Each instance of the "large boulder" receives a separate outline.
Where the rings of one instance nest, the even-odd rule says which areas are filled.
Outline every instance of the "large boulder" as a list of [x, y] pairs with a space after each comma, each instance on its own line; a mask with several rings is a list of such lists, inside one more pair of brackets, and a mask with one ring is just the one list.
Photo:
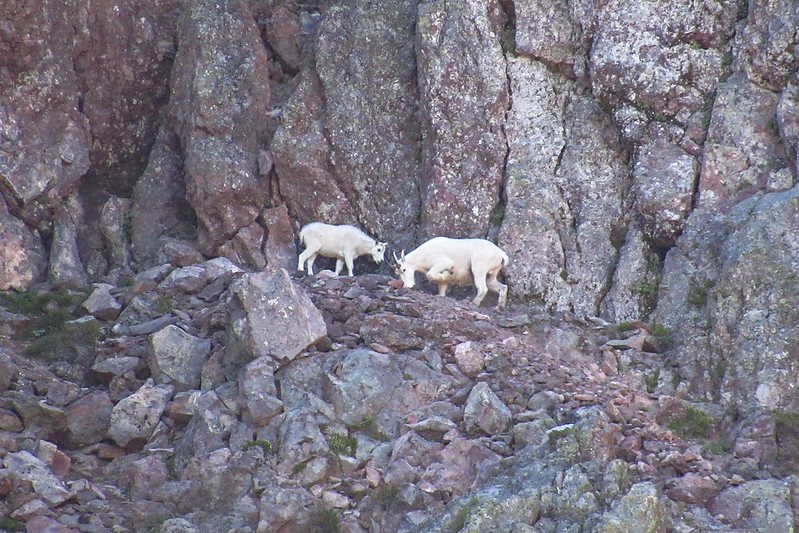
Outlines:
[[228, 307], [227, 341], [223, 361], [228, 379], [234, 379], [239, 369], [248, 362], [259, 357], [270, 356], [281, 364], [291, 361], [302, 351], [326, 335], [326, 326], [321, 314], [301, 287], [294, 284], [286, 271], [246, 274], [231, 285], [230, 290], [231, 297]]
[[112, 409], [108, 435], [121, 446], [140, 446], [149, 439], [157, 425], [174, 390], [173, 386], [164, 384], [156, 385], [151, 377], [136, 392], [118, 402]]
[[39, 235], [28, 228], [24, 222], [8, 214], [0, 213], [0, 290], [19, 289], [24, 289], [41, 280], [44, 274], [47, 263], [47, 256]]
[[171, 126], [178, 135], [184, 159], [187, 197], [198, 217], [200, 250], [207, 255], [214, 255], [218, 248], [242, 229], [255, 221], [265, 203], [268, 189], [261, 180], [258, 168], [258, 152], [265, 141], [266, 123], [264, 119], [269, 101], [269, 88], [266, 51], [247, 3], [236, 0], [215, 1], [193, 0], [185, 4], [178, 25], [178, 48], [172, 75], [173, 92], [169, 104]]
[[799, 186], [787, 191], [756, 196], [739, 204], [724, 214], [711, 215], [695, 213], [691, 216], [685, 233], [667, 256], [663, 276], [662, 288], [654, 319], [668, 327], [675, 343], [674, 358], [679, 370], [674, 382], [679, 384], [678, 390], [697, 398], [721, 398], [730, 408], [754, 403], [770, 409], [781, 409], [791, 412], [799, 411], [799, 394], [793, 384], [798, 367], [793, 348], [799, 340], [799, 318], [794, 300], [799, 288], [795, 272], [799, 257], [799, 242], [794, 231], [799, 221]]
[[698, 206], [713, 209], [726, 209], [757, 192], [764, 190], [781, 190], [793, 186], [792, 171], [788, 168], [784, 150], [776, 123], [776, 112], [780, 95], [754, 84], [738, 72], [719, 85], [708, 130], [700, 179]]
[[79, 82], [73, 69], [75, 21], [80, 19], [78, 5], [41, 4], [38, 9], [30, 8], [28, 0], [10, 0], [2, 5], [3, 19], [14, 21], [11, 30], [0, 33], [0, 57], [4, 58], [0, 73], [0, 121], [3, 125], [0, 137], [0, 190], [11, 211], [27, 222], [32, 227], [46, 227], [54, 212], [89, 168], [89, 153], [91, 142], [88, 119], [79, 109]]

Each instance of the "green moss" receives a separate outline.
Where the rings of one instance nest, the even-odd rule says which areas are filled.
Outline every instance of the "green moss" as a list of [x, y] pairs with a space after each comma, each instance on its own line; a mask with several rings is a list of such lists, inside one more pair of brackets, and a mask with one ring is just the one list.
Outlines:
[[689, 289], [688, 294], [686, 299], [688, 303], [700, 309], [702, 309], [706, 306], [707, 302], [707, 291], [704, 287], [697, 285], [692, 285]]
[[100, 324], [94, 320], [79, 322], [67, 324], [54, 330], [43, 329], [34, 331], [35, 340], [22, 352], [25, 356], [49, 361], [58, 360], [75, 361], [79, 347], [90, 346], [96, 343], [100, 336], [101, 328]]
[[644, 375], [644, 379], [646, 387], [647, 392], [651, 394], [655, 392], [658, 382], [660, 370], [656, 368], [652, 373], [648, 375]]
[[549, 445], [553, 445], [559, 440], [574, 434], [576, 433], [576, 427], [572, 423], [567, 425], [553, 428], [547, 432]]
[[729, 439], [723, 438], [707, 442], [704, 447], [709, 453], [716, 454], [727, 454], [732, 453], [734, 446], [733, 442]]
[[452, 529], [457, 532], [463, 529], [469, 514], [475, 506], [476, 507], [479, 503], [479, 499], [475, 496], [474, 496], [468, 500], [463, 507], [462, 507], [454, 514], [452, 522]]
[[123, 276], [120, 278], [119, 285], [122, 287], [132, 287], [135, 283], [135, 279], [133, 276], [127, 275], [129, 276]]
[[490, 224], [495, 227], [500, 227], [504, 220], [506, 210], [505, 205], [501, 204], [497, 204], [493, 210], [491, 215]]
[[335, 433], [326, 438], [330, 449], [339, 454], [344, 453], [351, 456], [355, 456], [357, 449], [357, 437], [345, 435], [341, 434]]
[[624, 322], [620, 322], [615, 326], [617, 331], [621, 333], [633, 329], [631, 323], [626, 321], [622, 321]]
[[164, 461], [167, 471], [168, 479], [173, 480], [178, 479], [178, 475], [176, 467], [176, 460], [174, 455], [167, 457]]
[[123, 230], [125, 237], [129, 242], [132, 240], [133, 230], [133, 215], [132, 211], [125, 212], [125, 214], [122, 226], [123, 226]]
[[393, 484], [387, 484], [379, 487], [375, 492], [373, 500], [376, 505], [385, 509], [389, 507], [395, 503], [399, 488]]
[[787, 411], [779, 409], [773, 410], [776, 428], [778, 432], [786, 430], [791, 430], [799, 432], [799, 412]]
[[684, 413], [672, 419], [667, 427], [683, 438], [703, 438], [709, 436], [712, 424], [712, 418], [702, 410], [686, 404]]
[[300, 472], [305, 469], [307, 465], [310, 460], [306, 460], [298, 463], [295, 463], [292, 467], [292, 474], [296, 474]]
[[381, 430], [377, 426], [372, 416], [364, 415], [361, 421], [357, 423], [347, 424], [348, 429], [351, 431], [362, 431], [366, 433], [371, 437], [377, 440], [383, 441], [385, 442], [391, 439]]
[[657, 291], [657, 283], [647, 278], [641, 279], [633, 285], [632, 290], [641, 294], [645, 296], [654, 296]]
[[660, 342], [667, 348], [671, 346], [672, 340], [672, 335], [669, 329], [665, 325], [658, 323], [652, 323], [650, 326], [650, 333]]
[[261, 447], [264, 458], [272, 452], [272, 448], [270, 442], [262, 439], [257, 439], [246, 442], [243, 448], [245, 452], [254, 446], [258, 446]]
[[0, 517], [0, 530], [12, 532], [21, 532], [26, 530], [26, 526], [21, 522], [11, 518]]
[[153, 303], [153, 309], [157, 312], [163, 314], [168, 313], [172, 311], [175, 305], [173, 298], [165, 294], [161, 294], [163, 295], [158, 296]]
[[340, 518], [335, 509], [319, 506], [313, 513], [308, 525], [310, 533], [336, 533], [340, 532]]

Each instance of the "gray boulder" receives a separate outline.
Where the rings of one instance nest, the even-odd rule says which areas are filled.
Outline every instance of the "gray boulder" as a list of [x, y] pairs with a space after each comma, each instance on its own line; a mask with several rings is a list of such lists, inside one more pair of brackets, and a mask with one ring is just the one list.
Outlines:
[[259, 357], [270, 356], [282, 364], [292, 360], [303, 350], [327, 334], [324, 320], [303, 289], [293, 283], [285, 269], [277, 272], [246, 274], [231, 285], [228, 312], [227, 339], [223, 362], [228, 377], [234, 379], [241, 367], [248, 362]]

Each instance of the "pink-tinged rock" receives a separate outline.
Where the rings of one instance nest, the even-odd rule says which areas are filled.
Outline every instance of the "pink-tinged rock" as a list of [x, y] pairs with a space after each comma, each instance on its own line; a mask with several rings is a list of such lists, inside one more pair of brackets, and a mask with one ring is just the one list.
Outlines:
[[223, 362], [228, 372], [235, 376], [239, 368], [251, 360], [264, 356], [270, 356], [281, 362], [291, 361], [303, 350], [327, 335], [326, 326], [321, 314], [301, 287], [294, 284], [285, 269], [272, 273], [267, 272], [244, 275], [230, 286], [229, 319], [227, 329], [227, 342]]
[[497, 204], [503, 181], [507, 143], [503, 126], [509, 106], [509, 90], [505, 59], [498, 35], [504, 24], [497, 15], [504, 12], [497, 1], [467, 0], [452, 5], [433, 2], [420, 5], [416, 34], [416, 43], [423, 139], [423, 172], [421, 233], [426, 236], [445, 235], [452, 237], [485, 237], [493, 211]]
[[741, 74], [736, 74], [719, 84], [708, 130], [699, 184], [699, 207], [724, 210], [756, 192], [767, 188], [772, 174], [785, 166], [785, 155], [778, 131], [768, 125], [774, 119], [779, 99], [778, 95], [748, 80]]
[[135, 498], [146, 498], [167, 481], [168, 477], [168, 473], [166, 465], [162, 458], [157, 455], [149, 455], [131, 464], [126, 470], [123, 475], [127, 478], [127, 484], [131, 491], [131, 496]]
[[33, 6], [26, 0], [3, 1], [3, 13], [12, 16], [13, 22], [0, 41], [0, 54], [4, 59], [3, 75], [0, 79], [0, 92], [3, 96], [3, 133], [0, 137], [0, 188], [11, 212], [23, 219], [33, 227], [45, 227], [52, 219], [52, 214], [89, 168], [89, 149], [92, 141], [87, 118], [79, 109], [81, 88], [74, 69], [76, 24], [81, 18], [78, 4], [59, 5], [43, 4]]
[[453, 496], [465, 493], [473, 488], [475, 482], [478, 477], [498, 464], [500, 457], [477, 441], [463, 438], [456, 438], [445, 447], [440, 453], [441, 461], [433, 463], [424, 471], [420, 485], [425, 483], [435, 490], [450, 490]]
[[154, 379], [160, 383], [168, 383], [174, 386], [176, 390], [181, 391], [199, 388], [202, 368], [210, 354], [211, 344], [209, 340], [193, 336], [175, 325], [170, 325], [148, 336], [148, 362]]
[[75, 214], [67, 203], [60, 208], [54, 222], [53, 239], [50, 252], [50, 262], [48, 266], [48, 278], [57, 286], [63, 287], [84, 288], [88, 282], [88, 277], [78, 251], [76, 223], [74, 219]]
[[692, 207], [693, 196], [699, 172], [699, 163], [696, 158], [677, 146], [662, 138], [658, 138], [639, 147], [633, 171], [633, 188], [635, 192], [635, 205], [637, 212], [643, 216], [645, 234], [657, 245], [664, 248], [672, 247], [683, 230]]
[[47, 441], [39, 440], [36, 452], [37, 457], [46, 463], [50, 469], [60, 480], [68, 473], [71, 466], [71, 458], [60, 450], [56, 445]]
[[169, 237], [192, 236], [195, 231], [190, 222], [192, 210], [186, 198], [186, 190], [183, 178], [183, 165], [179, 150], [179, 141], [175, 133], [166, 126], [162, 126], [150, 151], [147, 166], [137, 181], [134, 189], [131, 212], [131, 241], [133, 256], [140, 265], [149, 265], [166, 260], [180, 267], [199, 262], [205, 259], [195, 248], [190, 246], [192, 258], [179, 260], [170, 254], [168, 241], [173, 240]]
[[496, 395], [485, 382], [480, 382], [473, 387], [467, 399], [464, 411], [464, 420], [467, 432], [471, 434], [485, 433], [492, 436], [506, 431], [510, 424], [512, 417], [510, 410]]
[[115, 320], [121, 312], [122, 306], [110, 292], [113, 287], [107, 284], [98, 283], [90, 296], [82, 305], [91, 315], [100, 320], [107, 321]]
[[26, 451], [7, 454], [4, 459], [4, 466], [11, 471], [19, 475], [21, 479], [31, 482], [35, 491], [51, 505], [59, 505], [71, 497], [71, 494], [60, 480], [54, 475], [45, 462]]
[[70, 446], [79, 447], [91, 445], [99, 442], [107, 437], [113, 405], [107, 393], [103, 391], [94, 391], [69, 405], [63, 410], [67, 420], [68, 442]]
[[38, 235], [30, 230], [22, 221], [7, 214], [0, 213], [0, 290], [19, 289], [24, 289], [36, 282], [41, 281], [46, 268], [47, 258], [42, 242]]
[[484, 360], [483, 355], [480, 351], [476, 349], [471, 341], [466, 341], [455, 346], [454, 355], [459, 368], [464, 374], [472, 378], [484, 369]]
[[112, 196], [103, 206], [99, 220], [100, 229], [110, 256], [109, 269], [121, 272], [129, 272], [131, 267], [131, 251], [129, 241], [128, 227], [131, 223], [131, 199]]
[[670, 498], [676, 501], [703, 506], [707, 506], [719, 492], [715, 482], [707, 477], [701, 476], [690, 471], [680, 478], [671, 481], [666, 493]]
[[288, 271], [293, 271], [297, 262], [297, 250], [288, 210], [284, 203], [277, 207], [265, 209], [261, 216], [267, 230], [267, 236], [264, 248], [264, 253], [266, 257], [267, 267], [274, 270], [284, 268]]
[[300, 28], [299, 20], [298, 16], [286, 7], [279, 5], [273, 8], [271, 15], [267, 21], [266, 26], [266, 38], [272, 48], [277, 54], [280, 59], [292, 70], [299, 70], [301, 55], [299, 46]]
[[263, 270], [266, 265], [266, 261], [262, 250], [264, 237], [264, 230], [258, 223], [254, 222], [248, 226], [242, 228], [230, 239], [218, 248], [218, 254], [229, 259], [236, 264], [249, 269]]
[[72, 528], [58, 521], [43, 514], [29, 518], [25, 523], [27, 533], [79, 533], [80, 529]]
[[220, 246], [256, 220], [267, 198], [268, 188], [258, 173], [258, 153], [266, 140], [267, 122], [264, 118], [268, 109], [270, 96], [268, 74], [267, 54], [248, 3], [235, 0], [192, 0], [181, 9], [178, 27], [178, 48], [172, 72], [171, 86], [173, 90], [168, 106], [170, 123], [179, 138], [184, 161], [187, 197], [196, 214], [199, 226], [198, 240], [201, 252], [209, 256], [215, 256]]
[[277, 368], [277, 364], [272, 357], [260, 357], [244, 366], [238, 376], [239, 392], [242, 398], [242, 419], [256, 429], [265, 425], [276, 415], [283, 411], [283, 403], [278, 397], [274, 376], [274, 372]]
[[112, 409], [109, 436], [122, 447], [126, 447], [141, 444], [149, 439], [159, 420], [174, 390], [173, 385], [156, 385], [150, 377], [141, 388], [131, 395], [119, 401]]

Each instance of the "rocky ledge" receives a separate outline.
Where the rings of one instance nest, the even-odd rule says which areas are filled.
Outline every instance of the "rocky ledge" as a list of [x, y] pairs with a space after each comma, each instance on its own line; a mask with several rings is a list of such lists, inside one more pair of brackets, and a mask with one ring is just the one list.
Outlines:
[[82, 291], [35, 290], [3, 293], [0, 300], [0, 503], [0, 530], [39, 532], [348, 531], [580, 531], [625, 532], [763, 530], [794, 531], [793, 502], [798, 480], [764, 461], [777, 453], [774, 416], [741, 429], [720, 407], [710, 403], [689, 403], [658, 392], [669, 339], [658, 327], [640, 323], [610, 324], [569, 314], [547, 315], [532, 304], [514, 303], [505, 311], [471, 305], [466, 291], [445, 299], [434, 295], [431, 286], [408, 292], [388, 276], [373, 274], [337, 278], [325, 271], [312, 278], [281, 271], [246, 273], [226, 259], [201, 260], [175, 254], [171, 262], [131, 276], [105, 280]]

